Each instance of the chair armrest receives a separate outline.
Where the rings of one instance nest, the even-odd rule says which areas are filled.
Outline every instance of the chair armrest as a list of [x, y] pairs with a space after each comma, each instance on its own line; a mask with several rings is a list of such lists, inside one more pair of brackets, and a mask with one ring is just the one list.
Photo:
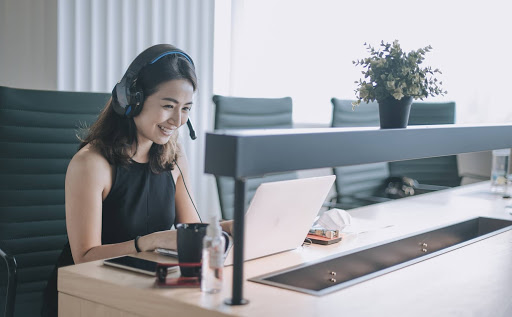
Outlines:
[[14, 317], [14, 307], [16, 295], [17, 279], [17, 265], [15, 257], [7, 253], [0, 249], [0, 257], [5, 261], [7, 269], [7, 283], [6, 298], [4, 312], [4, 317]]
[[416, 180], [406, 176], [396, 176], [392, 177], [389, 177], [387, 181], [388, 183], [386, 190], [385, 188], [386, 193], [391, 194], [390, 190], [398, 191], [399, 197], [396, 198], [402, 198], [414, 195], [422, 194], [440, 190], [449, 189], [453, 187], [448, 186], [438, 185], [424, 184], [420, 183]]
[[[370, 204], [385, 202], [393, 200], [393, 199], [385, 197], [375, 196], [369, 196], [361, 195], [355, 194], [357, 195], [341, 195], [341, 197], [351, 199], [355, 201], [358, 201]], [[359, 207], [362, 205], [356, 204], [351, 205], [348, 203], [337, 203], [337, 198], [335, 195], [330, 202], [325, 202], [322, 207], [332, 208], [349, 209]]]
[[377, 196], [368, 196], [358, 195], [354, 195], [349, 197], [362, 201], [376, 203], [386, 202], [392, 200], [394, 200], [390, 198]]
[[468, 173], [464, 173], [459, 175], [461, 178], [466, 177], [467, 177], [483, 181], [487, 181], [490, 180], [490, 176], [479, 175], [477, 174]]
[[414, 188], [415, 194], [422, 194], [431, 192], [436, 191], [450, 189], [454, 187], [438, 185], [422, 184], [417, 184]]

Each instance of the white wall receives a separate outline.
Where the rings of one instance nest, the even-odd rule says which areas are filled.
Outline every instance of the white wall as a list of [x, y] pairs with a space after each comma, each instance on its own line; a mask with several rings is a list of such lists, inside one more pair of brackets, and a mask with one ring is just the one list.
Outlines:
[[20, 88], [43, 89], [57, 89], [57, 0], [34, 1], [30, 0], [0, 0], [0, 85]]
[[378, 46], [381, 40], [388, 42], [398, 39], [406, 52], [431, 44], [433, 49], [426, 57], [423, 66], [429, 65], [442, 70], [444, 74], [436, 76], [449, 93], [444, 97], [429, 98], [425, 101], [455, 101], [457, 105], [456, 123], [497, 123], [512, 122], [512, 110], [509, 99], [502, 94], [509, 90], [509, 75], [512, 71], [512, 63], [507, 62], [508, 52], [512, 51], [510, 0], [471, 1], [367, 0], [362, 2], [355, 0], [277, 0], [232, 0], [236, 4], [230, 9], [234, 16], [231, 55], [231, 79], [224, 81], [230, 85], [221, 89], [234, 95], [244, 97], [278, 97], [289, 96], [293, 98], [295, 122], [329, 124], [332, 110], [330, 98], [354, 99], [355, 81], [360, 80], [362, 67], [353, 66], [352, 61], [369, 56], [363, 43]]
[[[292, 97], [294, 106], [294, 123], [298, 126], [326, 126], [330, 124], [332, 109], [330, 101], [332, 97], [354, 99], [355, 81], [361, 77], [361, 67], [354, 67], [353, 60], [368, 56], [363, 43], [367, 42], [375, 46], [382, 40], [390, 42], [397, 38], [406, 52], [431, 44], [434, 50], [426, 56], [426, 63], [442, 70], [443, 74], [438, 77], [448, 91], [448, 96], [425, 99], [428, 101], [455, 101], [457, 106], [456, 123], [512, 123], [512, 112], [509, 101], [501, 96], [501, 92], [507, 91], [509, 83], [508, 75], [512, 69], [512, 64], [505, 62], [507, 53], [512, 47], [512, 41], [508, 34], [512, 26], [512, 20], [508, 18], [508, 2], [504, 0], [462, 3], [438, 0], [426, 1], [402, 0], [368, 0], [363, 2], [354, 0], [341, 1], [335, 0], [312, 1], [308, 0], [233, 0], [229, 9], [233, 15], [232, 22], [231, 47], [224, 46], [224, 53], [230, 56], [229, 60], [219, 60], [225, 64], [215, 66], [219, 69], [230, 69], [228, 78], [216, 74], [215, 93], [246, 97]], [[461, 172], [480, 175], [485, 170], [490, 171], [490, 155], [468, 154], [459, 157]]]

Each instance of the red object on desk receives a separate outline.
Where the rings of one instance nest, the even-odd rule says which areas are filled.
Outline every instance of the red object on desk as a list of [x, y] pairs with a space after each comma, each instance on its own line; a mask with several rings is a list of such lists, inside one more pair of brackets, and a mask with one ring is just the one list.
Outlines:
[[159, 286], [160, 287], [174, 287], [178, 288], [185, 287], [200, 287], [201, 283], [201, 281], [199, 277], [179, 277], [177, 278], [166, 278], [163, 282], [158, 279], [156, 280], [155, 285]]
[[157, 263], [157, 269], [155, 285], [161, 287], [199, 287], [201, 282], [200, 277], [183, 277], [181, 276], [177, 278], [167, 278], [167, 268], [179, 266], [180, 267], [200, 267], [202, 263]]
[[316, 244], [327, 245], [339, 242], [341, 241], [342, 237], [329, 238], [312, 234], [308, 234], [307, 237], [307, 239], [311, 240], [311, 242]]

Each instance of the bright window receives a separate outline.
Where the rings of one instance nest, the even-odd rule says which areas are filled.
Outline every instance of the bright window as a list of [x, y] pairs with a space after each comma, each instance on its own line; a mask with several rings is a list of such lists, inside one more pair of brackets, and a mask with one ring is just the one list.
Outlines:
[[[360, 78], [360, 69], [352, 64], [352, 60], [366, 56], [364, 42], [377, 46], [381, 40], [391, 42], [397, 38], [406, 51], [429, 45], [433, 45], [433, 51], [427, 55], [427, 63], [442, 70], [443, 74], [440, 78], [448, 92], [448, 96], [427, 99], [427, 101], [454, 100], [457, 104], [457, 123], [498, 122], [512, 121], [512, 106], [508, 96], [512, 67], [509, 58], [512, 47], [512, 39], [509, 35], [512, 25], [506, 0], [494, 0], [471, 2], [432, 0], [428, 1], [392, 0], [341, 1], [337, 0], [217, 0], [215, 44], [216, 49], [214, 93], [237, 96], [254, 97], [273, 97], [292, 96], [294, 105], [294, 122], [299, 123], [329, 124], [331, 116], [330, 97], [354, 99], [355, 81]], [[219, 19], [221, 12], [225, 15]]]

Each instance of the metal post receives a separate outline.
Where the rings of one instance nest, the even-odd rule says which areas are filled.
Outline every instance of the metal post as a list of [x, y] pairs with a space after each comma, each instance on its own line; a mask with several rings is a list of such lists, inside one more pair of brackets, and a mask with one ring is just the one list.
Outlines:
[[244, 230], [245, 203], [246, 185], [246, 179], [235, 179], [234, 221], [233, 230], [234, 241], [233, 266], [232, 289], [232, 298], [224, 300], [227, 305], [243, 305], [249, 302], [243, 298], [243, 270]]

